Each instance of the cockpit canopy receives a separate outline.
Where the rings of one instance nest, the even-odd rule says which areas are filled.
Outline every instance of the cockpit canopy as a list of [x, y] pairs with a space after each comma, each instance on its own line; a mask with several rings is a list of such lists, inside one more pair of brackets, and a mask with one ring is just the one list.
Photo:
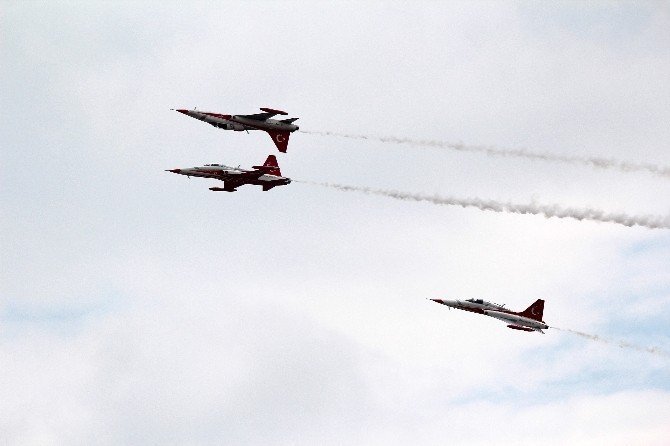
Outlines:
[[488, 306], [493, 307], [503, 308], [505, 306], [499, 304], [493, 303], [479, 299], [467, 299], [466, 302], [474, 303], [475, 304]]
[[219, 167], [223, 167], [222, 165], [218, 164], [205, 164], [205, 166]]

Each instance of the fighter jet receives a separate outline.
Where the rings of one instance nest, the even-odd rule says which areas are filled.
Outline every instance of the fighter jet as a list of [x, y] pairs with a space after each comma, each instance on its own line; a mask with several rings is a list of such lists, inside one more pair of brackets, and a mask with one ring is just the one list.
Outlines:
[[277, 186], [286, 185], [291, 183], [291, 179], [281, 176], [281, 172], [276, 159], [275, 155], [269, 155], [265, 162], [262, 166], [253, 166], [253, 170], [248, 170], [217, 164], [206, 164], [201, 167], [197, 167], [181, 169], [171, 169], [166, 171], [190, 177], [198, 177], [213, 178], [224, 182], [224, 187], [210, 187], [209, 189], [213, 191], [219, 191], [234, 192], [240, 186], [246, 184], [261, 185], [264, 192]]
[[300, 128], [292, 123], [300, 118], [290, 118], [281, 120], [269, 119], [274, 116], [279, 115], [287, 115], [286, 112], [269, 108], [260, 108], [263, 113], [247, 115], [231, 115], [200, 111], [196, 110], [177, 109], [178, 112], [210, 124], [215, 127], [226, 130], [240, 131], [259, 130], [267, 132], [270, 136], [280, 152], [286, 152], [290, 134]]
[[449, 307], [485, 315], [490, 316], [508, 323], [507, 327], [512, 329], [530, 332], [535, 331], [545, 333], [541, 330], [549, 328], [547, 324], [542, 320], [544, 305], [544, 300], [540, 299], [537, 300], [525, 310], [521, 312], [514, 312], [505, 308], [504, 305], [497, 304], [485, 301], [481, 299], [469, 299], [464, 301], [454, 300], [430, 299], [433, 301], [445, 305]]

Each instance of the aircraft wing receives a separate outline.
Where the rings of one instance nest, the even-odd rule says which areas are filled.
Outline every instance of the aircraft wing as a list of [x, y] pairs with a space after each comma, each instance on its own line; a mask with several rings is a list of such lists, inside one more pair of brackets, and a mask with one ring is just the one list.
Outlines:
[[243, 183], [242, 183], [238, 181], [232, 181], [228, 180], [223, 182], [223, 189], [227, 192], [235, 192], [239, 186], [240, 187]]
[[235, 181], [224, 181], [224, 186], [223, 188], [219, 187], [210, 187], [209, 189], [212, 191], [218, 191], [235, 192], [237, 189], [237, 187], [241, 186], [243, 183]]
[[264, 121], [274, 116], [279, 115], [286, 115], [289, 113], [282, 111], [269, 108], [259, 108], [265, 113], [260, 113], [248, 115], [240, 115], [240, 117], [261, 121]]
[[266, 173], [264, 167], [262, 166], [258, 166], [261, 168], [256, 168], [256, 166], [254, 166], [255, 170], [248, 170], [238, 175], [240, 180], [255, 180], [259, 178]]

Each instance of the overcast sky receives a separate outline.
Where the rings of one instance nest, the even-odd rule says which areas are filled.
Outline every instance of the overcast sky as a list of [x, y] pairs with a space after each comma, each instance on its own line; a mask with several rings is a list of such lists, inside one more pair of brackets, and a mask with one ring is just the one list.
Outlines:
[[[670, 215], [670, 179], [657, 175], [294, 132], [286, 154], [279, 154], [266, 133], [224, 132], [170, 110], [181, 107], [244, 115], [265, 106], [287, 110], [303, 130], [424, 139], [670, 166], [670, 5], [666, 2], [275, 2], [0, 2], [0, 7], [0, 154], [0, 442], [7, 445], [164, 444], [220, 445], [407, 444], [634, 444], [663, 445], [670, 439], [670, 231], [592, 222], [499, 213], [404, 201], [295, 183], [266, 192], [248, 185], [233, 194], [209, 192], [214, 180], [181, 177], [163, 170], [214, 162], [249, 167], [276, 153], [284, 175], [292, 178], [469, 198], [595, 208], [634, 215]], [[429, 298], [484, 298], [520, 311], [539, 298], [546, 299], [544, 320], [551, 326], [598, 335], [608, 344], [550, 328], [545, 335], [509, 330], [501, 321], [439, 306]], [[653, 353], [626, 347], [659, 348]]]

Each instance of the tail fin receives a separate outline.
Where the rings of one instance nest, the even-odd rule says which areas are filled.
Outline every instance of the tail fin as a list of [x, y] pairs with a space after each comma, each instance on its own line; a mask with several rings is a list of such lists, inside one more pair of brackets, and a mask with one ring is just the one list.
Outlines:
[[255, 169], [261, 170], [265, 173], [270, 175], [281, 176], [281, 172], [275, 155], [269, 155], [265, 162], [262, 166], [251, 166]]
[[267, 130], [267, 132], [270, 136], [280, 152], [284, 153], [287, 151], [287, 147], [290, 135], [290, 132], [281, 131]]
[[531, 305], [527, 309], [520, 313], [518, 313], [519, 315], [540, 321], [542, 321], [544, 305], [544, 300], [538, 299]]

